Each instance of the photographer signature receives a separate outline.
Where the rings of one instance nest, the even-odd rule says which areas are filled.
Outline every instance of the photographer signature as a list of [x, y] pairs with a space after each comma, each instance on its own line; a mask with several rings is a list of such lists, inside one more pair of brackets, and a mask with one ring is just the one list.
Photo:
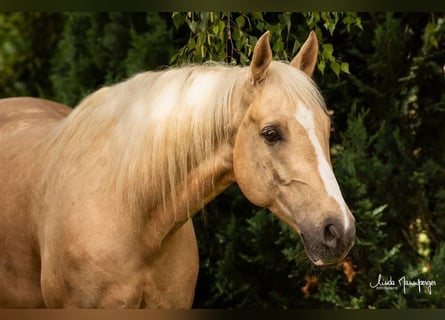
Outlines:
[[386, 279], [379, 273], [377, 280], [377, 282], [373, 284], [371, 281], [369, 285], [371, 288], [381, 290], [397, 290], [402, 287], [403, 293], [406, 294], [408, 289], [412, 287], [417, 287], [420, 294], [423, 287], [430, 296], [432, 293], [432, 287], [437, 285], [436, 280], [424, 280], [419, 278], [415, 280], [410, 280], [403, 276], [396, 281], [390, 276]]

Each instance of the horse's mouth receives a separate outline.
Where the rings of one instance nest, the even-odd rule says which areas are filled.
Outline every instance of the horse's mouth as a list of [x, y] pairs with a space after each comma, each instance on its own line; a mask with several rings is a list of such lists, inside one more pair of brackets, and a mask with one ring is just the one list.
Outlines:
[[306, 253], [308, 257], [314, 265], [321, 267], [322, 266], [328, 266], [333, 265], [337, 263], [346, 257], [355, 242], [353, 241], [350, 243], [343, 243], [334, 249], [326, 247], [323, 243], [312, 240], [307, 240], [304, 235], [305, 234], [300, 233], [304, 246]]
[[309, 256], [310, 259], [313, 264], [319, 267], [325, 266], [329, 266], [337, 264], [340, 261], [344, 258], [344, 256], [340, 258], [332, 259], [328, 261], [327, 261], [320, 259], [319, 259], [315, 261]]

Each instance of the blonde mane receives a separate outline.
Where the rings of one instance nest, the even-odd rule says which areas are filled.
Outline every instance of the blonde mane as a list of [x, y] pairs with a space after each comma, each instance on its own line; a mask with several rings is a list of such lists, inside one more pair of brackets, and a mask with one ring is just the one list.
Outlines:
[[[68, 180], [84, 175], [93, 179], [86, 179], [92, 184], [96, 181], [95, 191], [113, 188], [116, 195], [122, 197], [123, 208], [131, 210], [136, 206], [146, 209], [170, 201], [175, 206], [179, 190], [187, 192], [187, 179], [190, 172], [205, 160], [211, 157], [219, 146], [228, 142], [231, 116], [232, 93], [236, 84], [248, 81], [249, 68], [232, 67], [213, 64], [206, 64], [138, 74], [127, 80], [109, 87], [102, 88], [88, 96], [52, 131], [44, 153], [46, 166], [42, 180], [57, 179], [62, 175]], [[273, 90], [280, 90], [294, 101], [299, 100], [309, 105], [324, 105], [323, 99], [311, 79], [302, 72], [281, 62], [272, 62], [266, 86]]]
[[245, 69], [212, 64], [200, 66], [190, 66], [158, 72], [145, 72], [110, 87], [105, 87], [86, 97], [53, 131], [46, 152], [47, 171], [43, 180], [50, 179], [52, 172], [63, 172], [75, 167], [75, 175], [88, 174], [103, 175], [99, 188], [115, 187], [116, 195], [122, 195], [127, 207], [135, 205], [146, 205], [151, 206], [168, 201], [176, 202], [176, 188], [186, 185], [188, 173], [201, 162], [212, 155], [218, 146], [229, 139], [231, 95], [237, 79], [245, 80]]

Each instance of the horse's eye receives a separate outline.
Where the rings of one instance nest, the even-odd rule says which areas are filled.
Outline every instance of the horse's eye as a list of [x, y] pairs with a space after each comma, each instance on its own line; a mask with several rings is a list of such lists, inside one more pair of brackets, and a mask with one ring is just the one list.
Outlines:
[[268, 126], [263, 129], [261, 133], [267, 143], [272, 144], [273, 144], [282, 139], [281, 133], [279, 129], [275, 127]]

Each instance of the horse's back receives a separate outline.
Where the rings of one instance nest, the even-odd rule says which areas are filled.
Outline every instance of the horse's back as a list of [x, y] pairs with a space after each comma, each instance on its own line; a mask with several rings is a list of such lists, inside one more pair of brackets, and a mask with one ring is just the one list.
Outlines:
[[18, 98], [10, 98], [0, 99], [0, 130], [1, 130], [7, 127], [12, 127], [16, 124], [25, 121], [31, 121], [33, 124], [43, 120], [58, 120], [68, 115], [71, 109], [64, 105], [51, 101], [42, 99], [26, 97], [22, 97]]
[[11, 307], [36, 307], [43, 306], [40, 289], [40, 261], [34, 226], [30, 211], [30, 199], [32, 192], [34, 172], [36, 161], [39, 157], [40, 143], [55, 124], [72, 110], [66, 106], [46, 100], [30, 98], [9, 98], [0, 100], [0, 233], [0, 306]]

